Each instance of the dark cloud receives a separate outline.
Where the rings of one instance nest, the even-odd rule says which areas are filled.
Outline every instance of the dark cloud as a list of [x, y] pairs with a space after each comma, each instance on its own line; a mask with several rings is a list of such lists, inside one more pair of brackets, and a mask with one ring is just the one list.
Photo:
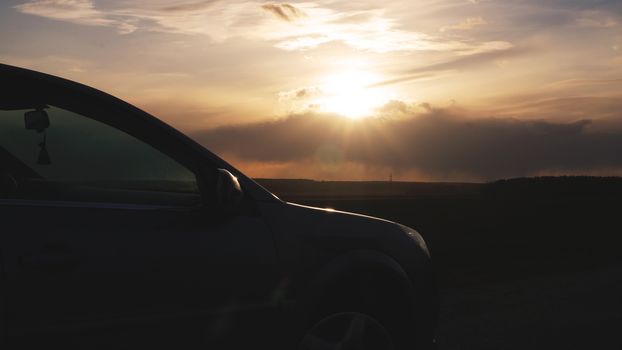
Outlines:
[[611, 121], [620, 120], [622, 108], [622, 96], [617, 95], [597, 97], [593, 96], [559, 97], [551, 97], [541, 93], [535, 93], [528, 95], [519, 95], [493, 100], [493, 104], [499, 106], [494, 111], [495, 115], [508, 117], [515, 116], [525, 119], [543, 119], [551, 121], [588, 119], [598, 119], [598, 123], [592, 126], [592, 129], [602, 126], [603, 121], [607, 120]]
[[297, 8], [292, 5], [285, 3], [277, 4], [278, 3], [265, 4], [260, 7], [267, 11], [272, 13], [281, 19], [289, 22], [293, 21], [297, 19], [306, 17], [306, 13], [303, 11]]
[[313, 87], [305, 87], [279, 93], [279, 98], [281, 101], [292, 100], [298, 100], [310, 98], [320, 95], [322, 92], [320, 88], [311, 86]]
[[[622, 169], [622, 130], [592, 128], [599, 121], [581, 120], [565, 123], [494, 118], [467, 118], [464, 111], [456, 108], [436, 109], [430, 106], [413, 106], [394, 101], [385, 107], [385, 114], [395, 111], [406, 117], [389, 117], [352, 121], [333, 115], [311, 113], [291, 116], [271, 122], [226, 127], [195, 133], [195, 138], [217, 153], [244, 161], [256, 162], [303, 163], [321, 156], [328, 150], [341, 162], [379, 168], [388, 168], [398, 172], [414, 172], [427, 175], [431, 178], [447, 178], [448, 174], [465, 174], [468, 178], [493, 179], [540, 174], [547, 171], [575, 173], [604, 169]], [[302, 168], [299, 176], [305, 177]]]
[[195, 11], [202, 10], [209, 7], [215, 3], [221, 0], [206, 0], [202, 1], [192, 2], [178, 4], [169, 6], [160, 9], [165, 12], [190, 12]]

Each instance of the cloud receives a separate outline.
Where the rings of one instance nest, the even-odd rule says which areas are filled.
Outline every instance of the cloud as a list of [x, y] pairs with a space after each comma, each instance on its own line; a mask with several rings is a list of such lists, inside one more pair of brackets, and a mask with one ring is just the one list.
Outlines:
[[394, 19], [385, 16], [382, 12], [376, 11], [336, 11], [326, 8], [308, 7], [309, 19], [291, 30], [287, 35], [281, 38], [275, 38], [276, 42], [275, 46], [288, 51], [312, 49], [333, 42], [340, 42], [356, 49], [378, 53], [418, 51], [447, 52], [456, 52], [460, 54], [466, 54], [494, 50], [498, 45], [511, 46], [507, 41], [479, 41], [474, 39], [460, 40], [435, 36], [421, 32], [402, 29], [399, 23]]
[[576, 24], [581, 27], [592, 28], [613, 28], [619, 26], [619, 21], [611, 15], [606, 12], [593, 10], [590, 10], [581, 12], [579, 16], [576, 20]]
[[388, 16], [385, 11], [353, 8], [336, 2], [305, 2], [294, 6], [287, 3], [271, 3], [243, 0], [217, 1], [218, 0], [174, 3], [163, 8], [146, 5], [134, 7], [122, 7], [118, 3], [116, 8], [98, 8], [92, 0], [33, 0], [14, 7], [22, 13], [84, 25], [114, 27], [121, 33], [130, 33], [139, 29], [147, 31], [194, 35], [206, 35], [214, 42], [224, 42], [232, 38], [242, 38], [269, 42], [275, 47], [287, 51], [315, 49], [330, 43], [341, 43], [354, 49], [380, 53], [406, 51], [424, 51], [470, 53], [490, 50], [504, 41], [460, 40], [429, 35], [422, 32], [404, 29], [397, 19]]
[[[333, 170], [333, 177], [345, 179], [354, 175], [339, 172], [345, 169], [353, 168], [388, 169], [398, 174], [415, 173], [429, 179], [447, 179], [459, 173], [461, 178], [486, 180], [546, 173], [552, 171], [559, 173], [592, 173], [600, 169], [622, 169], [622, 130], [592, 128], [599, 120], [581, 120], [563, 123], [540, 120], [529, 121], [510, 118], [470, 117], [470, 113], [455, 107], [435, 108], [430, 105], [416, 105], [393, 101], [385, 107], [384, 113], [398, 117], [388, 118], [374, 118], [358, 121], [347, 120], [331, 114], [310, 113], [295, 115], [269, 122], [224, 127], [195, 133], [193, 137], [214, 151], [243, 163], [263, 164], [292, 169], [298, 164], [298, 177], [308, 176], [321, 167], [325, 173]], [[265, 176], [280, 176], [278, 172], [270, 174], [261, 173]]]
[[116, 27], [120, 33], [125, 34], [130, 33], [136, 30], [136, 26], [128, 21], [123, 21], [111, 18], [105, 13], [95, 8], [93, 1], [89, 0], [35, 0], [24, 4], [16, 5], [15, 8], [23, 13], [63, 21], [92, 26], [101, 26]]
[[619, 130], [622, 125], [622, 102], [620, 94], [608, 96], [580, 96], [562, 97], [554, 90], [552, 96], [546, 89], [542, 92], [524, 95], [516, 95], [506, 98], [489, 100], [491, 106], [488, 113], [496, 116], [510, 118], [520, 118], [524, 120], [545, 120], [558, 122], [564, 120], [576, 120], [588, 118], [596, 121], [590, 126], [590, 130], [603, 129], [603, 124], [608, 124], [608, 128], [614, 127]]
[[469, 30], [482, 25], [489, 24], [486, 20], [481, 17], [470, 17], [457, 24], [442, 27], [440, 30], [442, 32], [460, 30]]
[[278, 93], [279, 101], [283, 102], [295, 100], [300, 100], [315, 97], [322, 94], [322, 90], [318, 87], [314, 86], [310, 86], [282, 92]]
[[183, 3], [179, 4], [171, 5], [161, 8], [162, 11], [167, 12], [189, 12], [203, 10], [207, 8], [219, 0], [206, 0], [202, 1], [187, 3]]
[[279, 4], [274, 3], [270, 4], [265, 4], [261, 6], [261, 8], [275, 15], [279, 18], [287, 22], [291, 22], [297, 19], [306, 17], [307, 16], [305, 12], [297, 8], [292, 5], [285, 3]]
[[622, 78], [610, 79], [578, 79], [568, 79], [556, 82], [549, 84], [549, 87], [572, 86], [598, 85], [617, 84], [622, 82]]
[[314, 86], [309, 86], [281, 92], [278, 95], [278, 101], [285, 110], [292, 112], [298, 112], [303, 111], [316, 110], [320, 108], [320, 105], [314, 100], [325, 96], [325, 92], [320, 87]]
[[497, 63], [501, 59], [511, 57], [516, 57], [525, 53], [527, 50], [523, 48], [515, 48], [510, 43], [502, 42], [499, 42], [489, 45], [478, 52], [468, 52], [464, 55], [446, 61], [425, 65], [418, 67], [403, 70], [397, 77], [378, 82], [370, 86], [370, 88], [383, 86], [432, 77], [434, 72], [435, 73], [447, 70], [465, 69], [491, 63]]

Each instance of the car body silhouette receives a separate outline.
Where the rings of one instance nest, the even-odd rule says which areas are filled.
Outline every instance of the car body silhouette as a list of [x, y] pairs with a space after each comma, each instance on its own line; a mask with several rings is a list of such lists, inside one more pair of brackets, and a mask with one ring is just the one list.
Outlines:
[[57, 77], [7, 65], [0, 65], [0, 149], [1, 301], [2, 342], [12, 348], [111, 349], [161, 348], [194, 349], [427, 349], [433, 347], [438, 302], [428, 250], [422, 237], [413, 229], [383, 219], [286, 203], [186, 136], [139, 109], [98, 90]]

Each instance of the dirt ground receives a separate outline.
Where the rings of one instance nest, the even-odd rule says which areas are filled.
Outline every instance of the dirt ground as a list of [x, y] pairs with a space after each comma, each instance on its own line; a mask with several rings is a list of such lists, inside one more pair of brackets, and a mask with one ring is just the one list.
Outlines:
[[622, 265], [595, 270], [518, 280], [499, 284], [447, 289], [441, 290], [441, 305], [437, 343], [440, 350], [459, 349], [622, 349]]
[[478, 349], [622, 349], [622, 230], [619, 212], [619, 200], [622, 196], [622, 178], [550, 178], [523, 179], [487, 184], [359, 183], [341, 183], [275, 180], [264, 184], [283, 199], [314, 206], [361, 213], [393, 220], [414, 228], [422, 234], [430, 248], [440, 290], [441, 304], [437, 340], [438, 350]]

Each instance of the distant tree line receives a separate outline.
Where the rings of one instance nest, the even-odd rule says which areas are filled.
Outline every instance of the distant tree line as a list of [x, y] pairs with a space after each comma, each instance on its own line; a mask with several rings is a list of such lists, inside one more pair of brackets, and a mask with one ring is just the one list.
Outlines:
[[483, 195], [496, 196], [524, 196], [553, 197], [557, 198], [571, 196], [591, 197], [596, 196], [609, 197], [622, 195], [622, 177], [571, 176], [543, 176], [541, 177], [506, 179], [488, 183], [481, 187], [481, 192]]

